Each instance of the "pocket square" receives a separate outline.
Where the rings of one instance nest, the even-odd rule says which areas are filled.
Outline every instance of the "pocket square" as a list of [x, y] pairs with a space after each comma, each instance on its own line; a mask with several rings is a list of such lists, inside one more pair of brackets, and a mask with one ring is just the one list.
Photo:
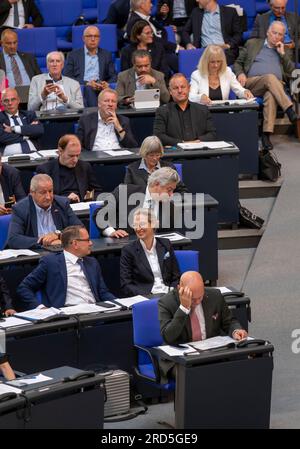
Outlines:
[[217, 320], [219, 315], [217, 314], [219, 313], [214, 313], [216, 314], [212, 315], [212, 319], [215, 320]]
[[170, 253], [168, 251], [166, 254], [165, 252], [164, 259], [164, 260], [170, 257]]

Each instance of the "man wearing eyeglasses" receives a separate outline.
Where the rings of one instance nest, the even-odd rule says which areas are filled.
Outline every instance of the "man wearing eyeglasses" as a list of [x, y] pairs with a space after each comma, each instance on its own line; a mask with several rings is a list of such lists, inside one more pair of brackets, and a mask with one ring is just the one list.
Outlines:
[[294, 12], [287, 12], [286, 9], [287, 4], [287, 0], [269, 0], [271, 10], [263, 14], [258, 14], [254, 23], [253, 29], [251, 34], [251, 38], [259, 38], [263, 39], [266, 38], [268, 29], [271, 24], [275, 21], [281, 21], [285, 26], [284, 44], [287, 55], [291, 58], [293, 57], [293, 50], [295, 47], [295, 38], [297, 26], [300, 27], [300, 22], [299, 17], [296, 16]]
[[4, 108], [4, 111], [0, 113], [0, 152], [5, 156], [17, 154], [28, 154], [32, 152], [36, 152], [39, 148], [39, 138], [44, 134], [44, 128], [37, 118], [35, 112], [19, 110], [20, 99], [16, 90], [12, 88], [8, 88], [2, 92], [1, 102]]
[[74, 79], [80, 83], [85, 85], [84, 92], [84, 98], [85, 106], [97, 106], [97, 97], [100, 91], [108, 87], [110, 83], [116, 82], [117, 77], [112, 59], [111, 53], [99, 47], [100, 43], [100, 30], [95, 26], [89, 26], [84, 30], [83, 37], [84, 47], [82, 48], [71, 51], [68, 55], [64, 71], [64, 75]]
[[42, 295], [42, 304], [48, 307], [59, 307], [90, 303], [93, 304], [102, 301], [113, 300], [116, 298], [106, 287], [99, 264], [95, 258], [89, 256], [91, 252], [92, 243], [90, 239], [87, 230], [82, 226], [69, 226], [61, 233], [61, 240], [64, 251], [58, 254], [52, 254], [41, 259], [38, 267], [25, 278], [19, 286], [17, 291], [24, 304], [24, 308], [28, 310], [39, 306], [36, 296], [37, 291], [41, 291]]

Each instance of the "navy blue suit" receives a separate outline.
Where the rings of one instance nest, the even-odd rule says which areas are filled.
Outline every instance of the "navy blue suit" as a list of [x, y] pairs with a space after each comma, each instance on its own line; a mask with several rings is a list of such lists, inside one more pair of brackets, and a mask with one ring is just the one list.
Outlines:
[[18, 201], [26, 197], [21, 181], [19, 170], [14, 167], [7, 164], [2, 164], [2, 170], [0, 176], [0, 183], [2, 188], [3, 194], [5, 201], [9, 201], [9, 197], [14, 195], [17, 201]]
[[[65, 305], [67, 290], [67, 272], [65, 258], [63, 253], [56, 253], [43, 257], [40, 261], [36, 269], [31, 272], [21, 283], [18, 288], [17, 292], [26, 310], [34, 308], [38, 306], [39, 302], [36, 296], [36, 291], [41, 291], [42, 295], [42, 303], [47, 307], [54, 307], [59, 308]], [[100, 267], [96, 259], [92, 257], [84, 257], [83, 260], [86, 276], [90, 287], [96, 302], [116, 299], [115, 297], [107, 288], [103, 279]]]
[[[12, 215], [9, 227], [7, 244], [9, 248], [17, 249], [34, 248], [38, 248], [39, 246], [37, 242], [38, 238], [38, 233], [36, 209], [31, 194], [29, 196], [20, 201], [12, 207]], [[57, 229], [62, 230], [67, 227], [73, 225], [83, 225], [72, 210], [69, 204], [69, 200], [67, 198], [55, 195], [54, 198], [51, 209], [52, 217]]]
[[30, 140], [35, 146], [39, 150], [39, 138], [43, 135], [44, 131], [44, 126], [40, 123], [32, 125], [30, 124], [34, 121], [37, 121], [37, 117], [34, 111], [25, 111], [19, 110], [18, 114], [23, 124], [21, 127], [21, 134], [11, 132], [11, 133], [4, 131], [3, 123], [10, 126], [10, 121], [8, 115], [4, 112], [0, 112], [0, 152], [4, 152], [6, 146], [13, 144], [21, 143], [25, 140], [23, 136], [28, 136]]

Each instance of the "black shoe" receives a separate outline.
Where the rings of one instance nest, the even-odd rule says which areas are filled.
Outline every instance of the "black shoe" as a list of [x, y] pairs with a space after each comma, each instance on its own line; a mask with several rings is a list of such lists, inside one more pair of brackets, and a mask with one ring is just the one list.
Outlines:
[[298, 119], [297, 115], [292, 106], [291, 106], [285, 111], [291, 123], [296, 123]]
[[269, 151], [273, 149], [273, 145], [271, 141], [270, 140], [270, 133], [262, 133], [261, 139], [262, 143], [262, 146], [264, 150], [268, 150]]

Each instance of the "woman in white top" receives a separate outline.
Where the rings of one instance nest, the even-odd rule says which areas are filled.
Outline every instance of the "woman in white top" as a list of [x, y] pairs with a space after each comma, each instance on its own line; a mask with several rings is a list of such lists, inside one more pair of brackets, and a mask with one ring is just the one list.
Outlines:
[[197, 70], [192, 73], [191, 78], [191, 85], [189, 97], [190, 101], [208, 105], [215, 100], [228, 100], [231, 89], [234, 92], [238, 98], [242, 98], [249, 99], [254, 97], [251, 92], [243, 87], [237, 80], [235, 75], [227, 65], [224, 51], [220, 46], [214, 45], [208, 45], [198, 63]]

